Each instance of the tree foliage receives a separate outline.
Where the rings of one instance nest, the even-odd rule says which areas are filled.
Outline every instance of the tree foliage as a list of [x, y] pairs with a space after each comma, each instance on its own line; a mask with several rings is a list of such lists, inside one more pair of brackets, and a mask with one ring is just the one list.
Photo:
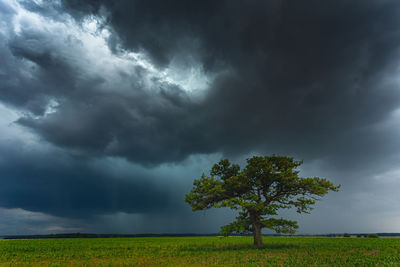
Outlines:
[[235, 221], [221, 228], [221, 234], [226, 235], [233, 233], [246, 233], [253, 232], [255, 245], [262, 245], [261, 228], [268, 228], [280, 233], [286, 233], [293, 234], [298, 227], [297, 222], [275, 217], [280, 209], [286, 209], [294, 207], [298, 213], [309, 213], [316, 202], [330, 190], [337, 192], [340, 186], [335, 186], [327, 179], [316, 177], [303, 178], [299, 176], [298, 168], [303, 161], [297, 161], [290, 157], [273, 155], [271, 156], [257, 156], [247, 159], [247, 165], [242, 171], [238, 164], [231, 164], [229, 160], [225, 159], [214, 165], [211, 170], [209, 176], [203, 174], [200, 179], [194, 181], [192, 190], [185, 196], [185, 201], [191, 205], [193, 211], [208, 209], [214, 207], [228, 207], [239, 211]]

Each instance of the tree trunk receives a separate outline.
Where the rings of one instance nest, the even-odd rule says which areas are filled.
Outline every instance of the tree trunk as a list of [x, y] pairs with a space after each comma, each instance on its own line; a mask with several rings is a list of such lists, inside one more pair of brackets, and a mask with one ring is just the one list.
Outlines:
[[260, 219], [260, 217], [253, 211], [249, 211], [250, 215], [250, 218], [252, 222], [252, 226], [254, 241], [254, 245], [258, 247], [263, 245], [261, 228]]
[[262, 236], [261, 227], [258, 223], [253, 223], [253, 233], [254, 241], [254, 245], [258, 247], [258, 246], [262, 246], [263, 244]]
[[260, 218], [257, 213], [253, 211], [249, 211], [250, 215], [250, 219], [252, 222], [252, 226], [254, 241], [254, 245], [258, 247], [263, 245], [261, 228], [262, 229], [260, 222]]

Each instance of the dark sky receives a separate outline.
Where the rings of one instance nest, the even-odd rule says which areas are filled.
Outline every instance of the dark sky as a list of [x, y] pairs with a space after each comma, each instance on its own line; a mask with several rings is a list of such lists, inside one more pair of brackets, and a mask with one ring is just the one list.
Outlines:
[[311, 215], [299, 215], [287, 210], [281, 215], [299, 220], [301, 233], [360, 232], [400, 232], [399, 194], [400, 182], [400, 2], [396, 0], [268, 1], [166, 1], [96, 0], [28, 1], [0, 0], [0, 234], [75, 232], [123, 233], [217, 232], [222, 224], [229, 222], [234, 214], [228, 210], [214, 210], [194, 214], [183, 200], [193, 181], [220, 159], [227, 157], [241, 164], [251, 155], [283, 154], [304, 160], [301, 175], [325, 177], [342, 186], [340, 193], [332, 193], [319, 202]]

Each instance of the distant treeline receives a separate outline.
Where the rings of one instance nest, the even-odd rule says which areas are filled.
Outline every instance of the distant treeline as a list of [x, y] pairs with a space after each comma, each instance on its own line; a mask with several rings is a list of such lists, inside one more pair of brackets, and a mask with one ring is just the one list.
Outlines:
[[[221, 235], [216, 233], [208, 234], [196, 234], [192, 233], [172, 234], [168, 233], [162, 234], [150, 234], [152, 233], [144, 234], [102, 234], [80, 233], [65, 233], [61, 234], [35, 235], [16, 235], [4, 236], [0, 237], [4, 239], [40, 239], [63, 238], [112, 238], [147, 237], [177, 237], [216, 236]], [[307, 234], [292, 235], [295, 236], [300, 236], [307, 237], [305, 236], [328, 237], [343, 237], [343, 233], [334, 233], [330, 234], [319, 234], [315, 235]], [[377, 233], [377, 235], [381, 237], [400, 236], [400, 233]], [[370, 235], [368, 233], [352, 233], [348, 235], [361, 237]], [[269, 234], [263, 236], [286, 236], [288, 235], [270, 234]], [[250, 235], [233, 235], [236, 236], [251, 236]]]
[[150, 234], [152, 233], [144, 234], [101, 234], [81, 233], [65, 233], [61, 234], [57, 234], [39, 235], [17, 235], [3, 236], [2, 239], [40, 239], [63, 238], [111, 238], [134, 237], [175, 237], [196, 236], [216, 236], [219, 234], [193, 234], [189, 233], [179, 234]]
[[400, 236], [400, 233], [360, 233], [330, 233], [332, 234], [328, 234], [304, 235], [295, 235], [298, 236], [305, 236], [303, 237], [309, 236], [328, 237], [336, 237], [351, 236], [364, 237], [368, 237], [372, 235], [376, 235], [380, 237], [395, 237]]

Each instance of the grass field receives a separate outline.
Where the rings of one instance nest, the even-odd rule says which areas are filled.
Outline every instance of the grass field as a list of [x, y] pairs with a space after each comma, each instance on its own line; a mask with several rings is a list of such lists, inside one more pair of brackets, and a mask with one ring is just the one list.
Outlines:
[[400, 266], [400, 239], [381, 238], [377, 239], [365, 238], [269, 237], [264, 237], [265, 246], [259, 249], [252, 247], [252, 237], [161, 237], [157, 238], [115, 238], [93, 239], [46, 239], [24, 240], [0, 240], [0, 266]]

